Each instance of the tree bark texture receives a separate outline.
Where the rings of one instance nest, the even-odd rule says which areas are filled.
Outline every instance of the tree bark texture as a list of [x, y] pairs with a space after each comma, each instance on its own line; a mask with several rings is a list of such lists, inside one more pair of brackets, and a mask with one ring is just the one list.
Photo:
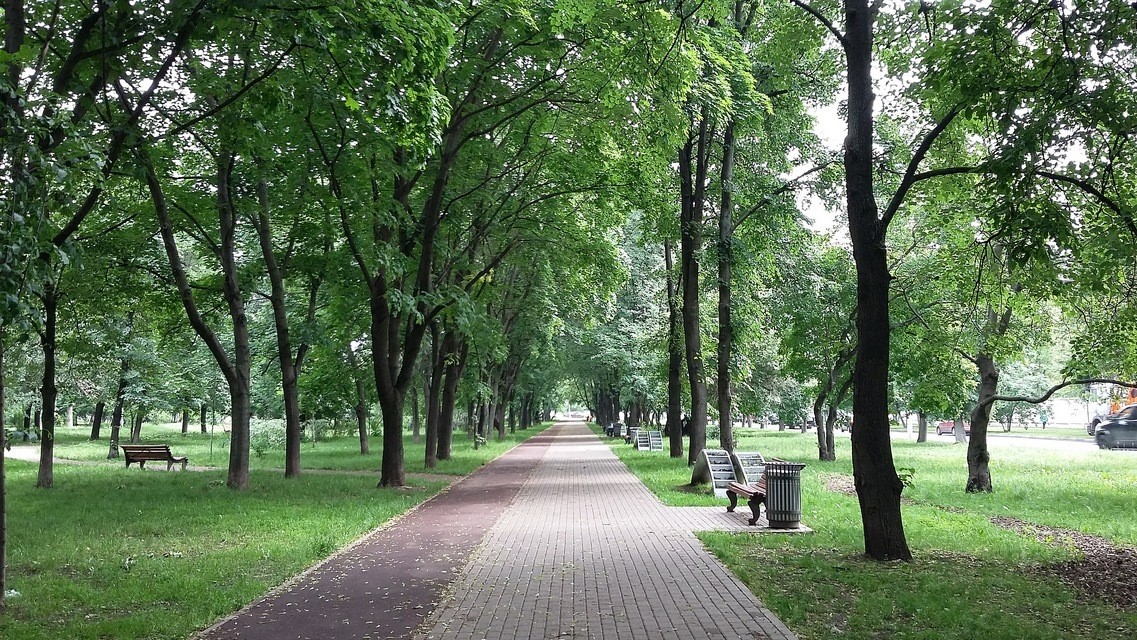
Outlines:
[[438, 439], [440, 430], [442, 383], [445, 373], [445, 363], [446, 355], [443, 350], [441, 333], [438, 323], [433, 323], [430, 328], [431, 338], [430, 365], [426, 393], [425, 458], [424, 462], [426, 469], [435, 468], [437, 464]]
[[873, 186], [873, 95], [872, 66], [874, 13], [867, 0], [846, 0], [844, 46], [847, 59], [848, 91], [848, 132], [844, 147], [844, 163], [849, 226], [857, 274], [857, 319], [858, 351], [854, 366], [854, 427], [852, 431], [852, 457], [856, 489], [862, 517], [866, 555], [877, 560], [912, 559], [904, 532], [900, 503], [903, 485], [897, 474], [892, 454], [888, 418], [889, 315], [888, 304], [890, 282], [885, 245], [886, 229], [879, 218]]
[[724, 132], [721, 178], [721, 198], [719, 215], [717, 260], [718, 264], [718, 294], [719, 338], [717, 348], [717, 406], [719, 414], [719, 447], [730, 452], [734, 449], [731, 384], [731, 359], [733, 347], [733, 331], [731, 313], [731, 289], [733, 250], [733, 222], [732, 218], [733, 172], [735, 161], [735, 124], [732, 120], [727, 125]]
[[710, 138], [708, 121], [704, 116], [698, 123], [679, 153], [679, 165], [681, 196], [681, 246], [682, 314], [687, 371], [691, 397], [691, 411], [689, 430], [688, 464], [692, 466], [706, 443], [706, 433], [708, 400], [702, 355], [701, 336], [699, 269], [699, 255], [702, 249], [703, 210]]
[[227, 486], [238, 491], [248, 487], [249, 439], [249, 404], [250, 360], [247, 319], [244, 311], [235, 258], [235, 240], [236, 220], [229, 196], [229, 176], [232, 170], [233, 155], [231, 151], [223, 151], [218, 158], [217, 197], [221, 243], [219, 255], [224, 275], [223, 291], [232, 322], [234, 341], [234, 358], [231, 360], [224, 347], [200, 314], [179, 253], [163, 189], [145, 148], [139, 148], [139, 159], [146, 172], [146, 181], [159, 223], [159, 229], [163, 244], [187, 318], [197, 334], [206, 344], [226, 379], [231, 401], [231, 430], [230, 453]]
[[366, 388], [363, 375], [358, 365], [357, 355], [348, 347], [348, 359], [354, 382], [356, 397], [354, 408], [358, 433], [360, 450], [360, 455], [370, 455], [369, 447], [368, 406]]
[[[125, 400], [125, 394], [128, 383], [127, 375], [129, 371], [129, 360], [124, 356], [120, 363], [120, 372], [111, 419], [111, 431], [107, 459], [118, 459], [120, 452], [119, 447]], [[128, 314], [128, 323], [132, 323], [133, 316]]]
[[40, 458], [36, 486], [40, 488], [51, 488], [53, 484], [53, 461], [56, 403], [57, 394], [56, 379], [56, 339], [58, 302], [57, 291], [53, 283], [49, 282], [45, 285], [43, 294], [44, 316], [44, 328], [41, 338], [41, 343], [44, 360], [44, 366], [41, 389], [42, 413], [40, 429]]
[[200, 433], [207, 433], [207, 407], [205, 403], [201, 403], [199, 411], [199, 417]]
[[989, 354], [981, 353], [974, 359], [980, 375], [977, 390], [978, 403], [971, 413], [971, 432], [967, 453], [968, 477], [965, 489], [968, 493], [989, 493], [994, 490], [989, 466], [990, 456], [986, 444], [991, 411], [994, 403], [987, 401], [998, 392], [999, 373], [993, 358]]
[[917, 442], [922, 443], [927, 441], [927, 416], [922, 410], [917, 413], [917, 423], [918, 425]]
[[299, 477], [301, 470], [300, 457], [302, 435], [299, 402], [298, 372], [299, 368], [298, 358], [294, 358], [287, 309], [283, 270], [277, 260], [273, 245], [270, 218], [270, 206], [267, 182], [263, 174], [263, 167], [258, 164], [257, 196], [259, 207], [254, 226], [256, 230], [270, 285], [269, 300], [272, 308], [277, 350], [277, 358], [280, 370], [285, 419], [285, 478]]
[[188, 434], [189, 420], [189, 407], [183, 407], [181, 414], [181, 433], [184, 435]]
[[146, 414], [146, 410], [142, 407], [138, 407], [135, 412], [130, 432], [130, 442], [134, 444], [141, 443], [141, 430]]
[[447, 460], [451, 458], [452, 440], [454, 425], [454, 414], [456, 403], [458, 386], [466, 365], [469, 349], [463, 342], [460, 346], [455, 330], [447, 330], [443, 338], [446, 351], [450, 354], [447, 360], [443, 385], [442, 398], [440, 413], [440, 424], [437, 456], [439, 460]]
[[6, 554], [7, 550], [6, 491], [5, 458], [8, 445], [6, 434], [5, 409], [6, 411], [5, 395], [4, 358], [5, 339], [3, 327], [0, 327], [0, 610], [3, 609], [5, 596], [7, 591], [7, 581]]
[[101, 428], [104, 417], [106, 403], [103, 400], [96, 403], [93, 414], [92, 419], [91, 431], [89, 439], [93, 441], [101, 439]]
[[237, 214], [231, 195], [231, 180], [235, 165], [235, 153], [230, 150], [224, 150], [219, 154], [217, 170], [217, 204], [220, 232], [220, 260], [224, 277], [223, 282], [223, 294], [232, 323], [233, 339], [233, 380], [230, 385], [231, 409], [231, 426], [230, 457], [226, 484], [232, 489], [243, 490], [248, 488], [250, 444], [250, 407], [251, 357], [247, 316], [239, 278], [239, 266], [237, 262]]
[[413, 385], [410, 389], [410, 398], [412, 406], [412, 441], [417, 444], [421, 438], [421, 429], [419, 400], [418, 387]]

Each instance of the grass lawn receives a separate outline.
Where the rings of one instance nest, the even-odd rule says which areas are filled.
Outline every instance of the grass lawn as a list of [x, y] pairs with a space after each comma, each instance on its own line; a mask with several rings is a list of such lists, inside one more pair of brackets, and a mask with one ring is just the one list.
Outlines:
[[[55, 465], [55, 489], [35, 490], [36, 465], [8, 459], [9, 588], [19, 592], [0, 613], [0, 636], [3, 640], [184, 638], [254, 599], [363, 534], [433, 495], [447, 483], [412, 478], [409, 489], [377, 489], [373, 479], [351, 474], [307, 474], [291, 481], [266, 468], [274, 466], [270, 452], [251, 473], [249, 491], [235, 493], [225, 487], [225, 469], [196, 472], [142, 472], [114, 460], [100, 465]], [[305, 444], [305, 464], [352, 469], [356, 458], [368, 461], [357, 468], [374, 469], [379, 465], [378, 438], [371, 457], [352, 456], [346, 439], [316, 445], [319, 458]], [[444, 472], [457, 473], [474, 469], [526, 437], [541, 431], [541, 426], [475, 451], [456, 433], [455, 460]], [[145, 441], [171, 442], [176, 454], [189, 453], [192, 465], [208, 462], [208, 437], [168, 434], [147, 424]], [[81, 443], [81, 429], [60, 430], [60, 450], [76, 457], [105, 458], [106, 440], [95, 445]], [[422, 447], [407, 443], [408, 470], [422, 470]], [[214, 464], [227, 465], [227, 450], [215, 451]]]
[[[470, 473], [515, 445], [547, 427], [549, 422], [507, 435], [504, 440], [498, 442], [492, 434], [487, 443], [474, 450], [472, 441], [463, 430], [453, 432], [452, 459], [440, 461], [434, 469], [425, 469], [425, 438], [414, 444], [408, 431], [404, 439], [405, 468], [408, 473], [428, 473], [463, 476]], [[142, 430], [142, 442], [149, 444], [169, 444], [175, 456], [188, 456], [190, 465], [224, 468], [228, 465], [228, 435], [219, 429], [214, 434], [194, 432], [182, 435], [179, 423], [145, 423]], [[377, 476], [381, 463], [381, 436], [375, 435], [370, 438], [371, 455], [360, 456], [358, 436], [322, 437], [316, 444], [306, 440], [301, 447], [301, 468], [352, 471], [374, 471]], [[57, 458], [97, 461], [106, 460], [109, 430], [104, 429], [103, 439], [93, 442], [89, 440], [89, 427], [58, 428], [56, 435], [55, 454]], [[250, 455], [250, 468], [255, 469], [284, 469], [284, 449], [282, 444], [258, 452], [255, 448]], [[122, 465], [122, 459], [106, 463]]]
[[[849, 439], [837, 439], [837, 463], [817, 463], [814, 434], [753, 430], [739, 430], [739, 450], [758, 450], [765, 455], [808, 463], [803, 473], [803, 521], [816, 531], [813, 535], [793, 536], [709, 533], [699, 534], [705, 545], [721, 558], [759, 598], [804, 639], [1010, 639], [1035, 638], [1072, 639], [1137, 638], [1137, 613], [1088, 598], [1038, 568], [1079, 557], [1079, 552], [1064, 543], [1048, 544], [992, 524], [989, 516], [1009, 516], [1035, 523], [1102, 536], [1120, 545], [1137, 545], [1137, 456], [1134, 452], [1066, 451], [1003, 447], [991, 449], [995, 494], [969, 496], [962, 491], [966, 478], [965, 447], [953, 444], [893, 442], [896, 465], [914, 470], [904, 509], [906, 534], [916, 558], [912, 563], [878, 563], [864, 560], [859, 511], [855, 497], [826, 487], [851, 482]], [[620, 458], [668, 505], [725, 505], [725, 500], [714, 498], [708, 487], [689, 489], [690, 471], [684, 461], [641, 452], [621, 444], [612, 446]]]

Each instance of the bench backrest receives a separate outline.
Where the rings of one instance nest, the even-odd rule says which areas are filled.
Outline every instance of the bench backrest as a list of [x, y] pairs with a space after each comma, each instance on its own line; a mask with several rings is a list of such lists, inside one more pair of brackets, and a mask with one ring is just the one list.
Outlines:
[[127, 455], [132, 458], [156, 456], [166, 457], [172, 455], [169, 445], [149, 445], [125, 444], [120, 446], [120, 449]]

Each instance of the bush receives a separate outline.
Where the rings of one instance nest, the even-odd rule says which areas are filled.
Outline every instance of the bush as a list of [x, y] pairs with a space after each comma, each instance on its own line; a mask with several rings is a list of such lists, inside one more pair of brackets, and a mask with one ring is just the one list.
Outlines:
[[264, 458], [269, 450], [283, 448], [285, 443], [285, 428], [283, 420], [252, 420], [250, 426], [250, 448], [258, 458]]

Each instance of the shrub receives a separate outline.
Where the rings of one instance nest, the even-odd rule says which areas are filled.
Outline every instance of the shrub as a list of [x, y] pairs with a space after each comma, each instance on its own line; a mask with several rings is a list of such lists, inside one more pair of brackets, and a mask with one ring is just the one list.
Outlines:
[[269, 450], [283, 448], [285, 441], [285, 428], [283, 420], [253, 420], [250, 425], [250, 448], [258, 458], [263, 458]]

